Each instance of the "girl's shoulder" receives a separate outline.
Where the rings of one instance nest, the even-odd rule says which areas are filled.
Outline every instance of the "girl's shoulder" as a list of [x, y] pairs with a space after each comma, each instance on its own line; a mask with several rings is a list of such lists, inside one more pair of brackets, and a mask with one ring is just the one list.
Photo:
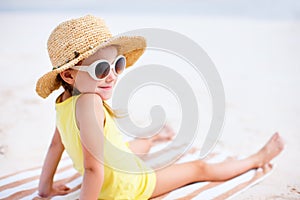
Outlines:
[[96, 117], [104, 120], [105, 116], [103, 105], [103, 102], [100, 96], [96, 94], [92, 94], [88, 93], [86, 94], [82, 94], [78, 97], [76, 102], [75, 107], [76, 116], [77, 120], [83, 119], [84, 120], [89, 119], [92, 117]]
[[103, 111], [103, 102], [100, 96], [96, 94], [90, 93], [85, 93], [87, 94], [82, 94], [77, 97], [76, 104], [76, 108], [80, 108], [81, 107], [87, 109], [89, 109], [89, 111], [96, 109], [98, 110], [99, 109]]

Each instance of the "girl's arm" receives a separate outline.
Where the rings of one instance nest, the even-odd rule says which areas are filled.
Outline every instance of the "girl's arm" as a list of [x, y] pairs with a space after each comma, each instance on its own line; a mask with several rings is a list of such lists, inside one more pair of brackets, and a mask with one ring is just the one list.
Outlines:
[[81, 187], [80, 200], [87, 199], [87, 200], [92, 199], [97, 199], [101, 190], [104, 178], [104, 170], [103, 166], [83, 145], [84, 163], [84, 173], [82, 185]]
[[82, 145], [84, 161], [84, 172], [83, 179], [80, 196], [80, 199], [97, 199], [101, 190], [104, 178], [104, 168], [101, 162], [103, 155], [103, 135], [104, 117], [103, 104], [101, 99], [98, 95], [92, 94], [82, 94], [77, 101], [76, 106], [76, 114], [77, 124], [80, 130], [81, 141]]
[[56, 128], [50, 145], [45, 159], [41, 174], [38, 188], [39, 194], [39, 196], [44, 197], [51, 197], [57, 195], [63, 195], [68, 193], [69, 189], [64, 185], [57, 185], [53, 184], [53, 178], [55, 173], [62, 154], [64, 150], [64, 147], [61, 141], [60, 135], [58, 129]]

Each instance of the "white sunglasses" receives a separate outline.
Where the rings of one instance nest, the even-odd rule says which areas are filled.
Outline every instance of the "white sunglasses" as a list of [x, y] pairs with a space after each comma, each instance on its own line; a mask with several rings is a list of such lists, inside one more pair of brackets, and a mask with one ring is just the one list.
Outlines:
[[98, 60], [92, 63], [91, 65], [87, 66], [74, 66], [70, 68], [73, 69], [88, 72], [91, 77], [95, 80], [97, 81], [105, 79], [110, 73], [111, 68], [112, 69], [116, 76], [120, 75], [124, 70], [126, 66], [126, 59], [123, 55], [119, 55], [111, 65], [108, 60]]

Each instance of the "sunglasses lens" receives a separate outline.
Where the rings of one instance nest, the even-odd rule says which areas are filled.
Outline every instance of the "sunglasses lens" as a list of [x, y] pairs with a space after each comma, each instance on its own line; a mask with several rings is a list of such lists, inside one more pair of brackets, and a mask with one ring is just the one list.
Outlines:
[[106, 77], [109, 74], [110, 70], [110, 64], [106, 62], [101, 62], [97, 64], [95, 68], [95, 74], [98, 79], [102, 79]]
[[115, 66], [115, 71], [118, 75], [120, 74], [124, 71], [126, 64], [126, 59], [123, 57], [121, 57], [116, 61]]

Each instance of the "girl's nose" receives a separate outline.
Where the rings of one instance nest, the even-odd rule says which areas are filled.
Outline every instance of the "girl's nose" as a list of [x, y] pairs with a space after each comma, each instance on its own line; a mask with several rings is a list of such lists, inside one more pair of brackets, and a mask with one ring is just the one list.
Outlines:
[[117, 77], [113, 71], [113, 69], [111, 69], [108, 76], [107, 75], [106, 82], [110, 82], [114, 81]]

